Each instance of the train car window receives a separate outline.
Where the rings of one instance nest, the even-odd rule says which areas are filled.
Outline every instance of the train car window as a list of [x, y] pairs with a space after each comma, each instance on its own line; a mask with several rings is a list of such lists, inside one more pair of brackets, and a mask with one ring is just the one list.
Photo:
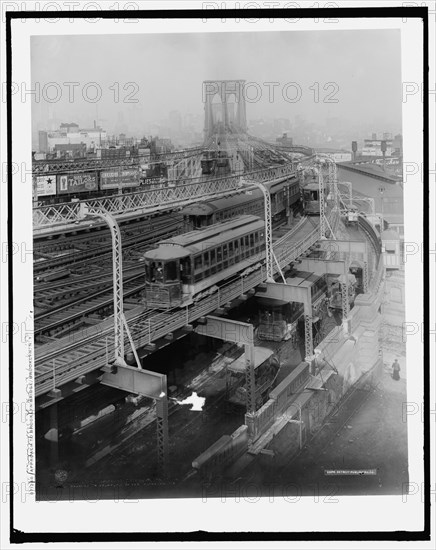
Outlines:
[[151, 262], [150, 265], [150, 282], [155, 283], [163, 282], [164, 275], [163, 270], [163, 266], [161, 262]]
[[240, 240], [240, 251], [242, 259], [244, 257], [245, 249], [244, 243], [244, 239], [243, 236]]
[[182, 260], [180, 264], [180, 273], [181, 279], [183, 284], [189, 284], [190, 282], [191, 270], [191, 261], [190, 257], [187, 257]]
[[216, 251], [217, 263], [218, 264], [222, 262], [222, 249], [221, 247], [217, 247]]
[[250, 234], [250, 247], [253, 248], [254, 248], [254, 234]]
[[194, 268], [195, 272], [196, 272], [202, 269], [202, 259], [201, 255], [197, 255], [194, 259]]
[[226, 244], [224, 244], [222, 248], [223, 250], [223, 266], [225, 269], [228, 265], [228, 245]]
[[173, 261], [171, 262], [167, 262], [165, 265], [165, 282], [173, 282], [178, 281], [179, 277], [178, 278], [178, 273], [177, 266], [178, 262], [177, 261]]
[[233, 243], [234, 249], [234, 257], [236, 264], [239, 260], [239, 255], [240, 251], [239, 244], [239, 240], [235, 240]]
[[210, 264], [209, 259], [209, 252], [205, 252], [203, 256], [203, 264], [204, 268], [208, 268]]
[[245, 236], [245, 248], [248, 252], [249, 246], [249, 236], [247, 236], [249, 235]]
[[228, 243], [228, 255], [229, 265], [233, 265], [234, 263], [234, 249], [233, 242], [229, 242], [231, 243]]
[[210, 253], [210, 264], [213, 265], [217, 262], [216, 261], [215, 250], [211, 250]]

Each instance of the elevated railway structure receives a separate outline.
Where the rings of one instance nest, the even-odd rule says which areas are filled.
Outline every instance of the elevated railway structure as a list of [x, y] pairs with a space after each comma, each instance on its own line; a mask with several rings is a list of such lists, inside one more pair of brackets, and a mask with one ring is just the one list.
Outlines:
[[[240, 185], [240, 176], [230, 176], [221, 178], [205, 180], [201, 179], [172, 187], [165, 187], [140, 191], [139, 192], [68, 203], [33, 208], [33, 220], [34, 236], [38, 237], [51, 234], [55, 231], [71, 230], [71, 226], [77, 229], [93, 226], [95, 222], [87, 221], [78, 223], [78, 214], [82, 203], [86, 203], [90, 211], [106, 211], [120, 221], [139, 216], [174, 210], [201, 198], [218, 198], [243, 192]], [[250, 179], [258, 182], [275, 181], [282, 181], [295, 174], [295, 165], [291, 164], [254, 171], [246, 175]]]
[[[168, 408], [165, 375], [142, 370], [140, 359], [193, 331], [208, 335], [208, 318], [215, 311], [215, 322], [225, 325], [227, 319], [218, 317], [238, 302], [247, 300], [257, 292], [269, 291], [273, 299], [302, 304], [304, 321], [304, 384], [310, 379], [309, 392], [324, 385], [317, 377], [313, 330], [316, 309], [326, 297], [322, 288], [314, 288], [315, 297], [310, 282], [305, 286], [284, 277], [298, 264], [302, 264], [302, 273], [315, 274], [317, 280], [332, 273], [338, 280], [342, 327], [338, 327], [338, 347], [348, 345], [347, 336], [359, 332], [360, 319], [354, 310], [350, 311], [348, 284], [352, 259], [361, 269], [364, 301], [381, 292], [383, 265], [379, 236], [365, 217], [357, 214], [357, 229], [365, 235], [366, 243], [341, 240], [340, 215], [353, 207], [351, 192], [346, 202], [339, 196], [336, 167], [333, 162], [317, 157], [311, 148], [269, 144], [248, 134], [245, 119], [245, 104], [239, 107], [236, 127], [232, 128], [224, 101], [224, 124], [215, 122], [210, 97], [206, 105], [206, 141], [203, 147], [190, 149], [164, 156], [171, 164], [168, 181], [157, 188], [81, 201], [33, 208], [34, 236], [43, 237], [58, 232], [90, 228], [96, 221], [79, 220], [81, 211], [86, 210], [91, 215], [112, 219], [111, 232], [114, 244], [113, 301], [110, 295], [110, 279], [107, 272], [94, 282], [82, 276], [70, 287], [70, 282], [40, 285], [37, 295], [42, 309], [35, 320], [36, 332], [49, 341], [35, 349], [35, 397], [37, 410], [47, 407], [98, 382], [150, 397], [155, 400], [158, 429], [158, 450], [162, 459], [168, 437]], [[139, 294], [144, 286], [140, 269], [127, 264], [124, 290], [120, 232], [115, 220], [122, 221], [180, 209], [199, 200], [231, 197], [263, 185], [283, 182], [294, 177], [305, 164], [312, 165], [319, 176], [319, 216], [303, 219], [283, 235], [272, 234], [270, 197], [265, 195], [265, 229], [257, 219], [254, 236], [265, 230], [266, 260], [258, 246], [256, 255], [251, 250], [234, 272], [224, 275], [228, 260], [222, 260], [221, 243], [217, 244], [224, 276], [213, 278], [214, 284], [178, 303], [169, 301], [167, 310], [150, 301], [148, 308], [141, 304]], [[289, 401], [289, 392], [299, 391], [302, 380], [285, 387], [282, 393], [270, 393], [268, 419], [262, 406], [258, 411], [255, 401], [253, 326], [248, 324], [251, 341], [231, 340], [244, 345], [247, 382], [247, 413], [245, 430], [253, 441], [268, 429], [270, 421]], [[217, 174], [226, 174], [225, 169], [234, 167], [236, 158], [241, 169], [237, 175], [231, 173], [219, 177], [199, 175], [204, 148], [217, 151], [217, 165], [224, 169]], [[84, 160], [82, 165], [40, 163], [36, 172], [79, 170], [90, 171], [111, 166], [111, 159], [104, 165]], [[94, 316], [95, 324], [79, 330], [85, 316], [101, 312], [107, 314], [112, 302], [115, 314], [101, 322]], [[69, 258], [47, 258], [65, 269]], [[229, 244], [222, 245], [223, 255], [233, 250], [234, 243], [229, 237]], [[245, 236], [240, 242], [245, 254], [251, 241]], [[181, 272], [176, 269], [176, 279], [189, 275], [183, 264]], [[130, 295], [135, 297], [124, 311], [124, 298]], [[105, 250], [100, 256], [109, 260], [111, 251]], [[53, 295], [57, 304], [50, 303], [49, 292]], [[134, 356], [134, 361], [127, 364], [129, 354]], [[124, 159], [127, 164], [140, 160]], [[218, 251], [207, 258], [218, 258]], [[85, 263], [89, 256], [79, 259]]]
[[[54, 175], [58, 174], [94, 171], [116, 167], [138, 165], [146, 161], [150, 160], [150, 156], [137, 155], [119, 159], [108, 158], [104, 159], [92, 158], [40, 160], [33, 160], [32, 165], [32, 171], [33, 175]], [[157, 153], [153, 155], [153, 161], [177, 161], [201, 154], [204, 146], [163, 153]]]
[[[99, 323], [97, 334], [95, 326], [84, 330], [81, 335], [74, 333], [65, 339], [42, 346], [36, 350], [36, 396], [46, 404], [59, 398], [59, 388], [66, 384], [84, 384], [83, 376], [105, 366], [114, 348], [113, 336], [110, 323]], [[189, 330], [191, 323], [214, 310], [224, 306], [240, 296], [243, 296], [269, 277], [265, 265], [248, 270], [238, 277], [217, 288], [215, 292], [200, 301], [180, 310], [161, 312], [146, 310], [140, 307], [130, 310], [126, 314], [133, 336], [135, 348], [145, 348], [150, 352], [154, 351], [156, 341], [170, 335], [172, 339], [177, 331]], [[302, 255], [317, 242], [320, 236], [318, 226], [314, 227], [312, 220], [303, 219], [294, 229], [274, 242], [274, 254], [277, 260], [274, 271], [278, 271]], [[294, 166], [288, 166], [255, 172], [257, 181], [270, 181], [273, 176], [279, 181], [293, 172]], [[335, 206], [328, 216], [328, 226], [332, 237], [339, 222], [339, 209]], [[218, 180], [222, 183], [231, 185], [229, 194], [241, 192], [239, 178], [231, 177]], [[82, 314], [80, 306], [78, 311], [71, 311], [73, 320]], [[131, 343], [126, 341], [126, 349], [131, 350]], [[70, 211], [71, 221], [76, 213]], [[180, 187], [164, 191], [178, 191]]]
[[[92, 327], [79, 334], [74, 334], [35, 349], [35, 392], [41, 406], [45, 406], [62, 397], [62, 392], [58, 389], [67, 384], [72, 384], [77, 389], [84, 384], [86, 375], [107, 365], [108, 359], [113, 353], [114, 345], [112, 321], [105, 321], [97, 326]], [[196, 320], [242, 296], [266, 280], [267, 274], [265, 265], [260, 265], [217, 288], [215, 292], [200, 301], [181, 309], [161, 312], [146, 310], [142, 307], [130, 310], [126, 315], [136, 349], [146, 348], [150, 353], [156, 348], [155, 342], [172, 334], [172, 339], [177, 331], [190, 330], [189, 326]], [[292, 231], [274, 242], [274, 253], [282, 269], [300, 256], [319, 240], [319, 231], [310, 220], [303, 219]], [[330, 224], [335, 228], [339, 222], [339, 212], [335, 210], [330, 213]], [[131, 351], [130, 341], [125, 341], [125, 350]]]

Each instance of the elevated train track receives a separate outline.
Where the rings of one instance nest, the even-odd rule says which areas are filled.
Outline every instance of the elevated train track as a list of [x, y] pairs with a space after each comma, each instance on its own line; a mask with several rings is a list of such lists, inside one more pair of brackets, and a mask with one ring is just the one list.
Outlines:
[[[80, 376], [105, 366], [112, 355], [114, 346], [112, 321], [106, 320], [97, 327], [92, 327], [81, 335], [72, 335], [55, 343], [46, 345], [36, 350], [35, 367], [35, 389], [36, 397], [41, 397], [52, 389], [55, 376], [56, 388], [75, 380]], [[216, 292], [196, 303], [185, 308], [163, 312], [146, 311], [142, 308], [137, 308], [126, 313], [132, 335], [136, 348], [144, 347], [187, 325], [232, 301], [266, 280], [265, 265], [259, 267], [254, 266], [250, 273], [236, 277], [218, 288]], [[304, 219], [293, 230], [274, 243], [274, 250], [279, 263], [282, 268], [299, 257], [319, 239], [319, 228], [313, 228], [313, 224]], [[335, 210], [330, 215], [330, 222], [333, 228], [339, 223], [339, 212]], [[126, 339], [126, 352], [132, 348]]]
[[[56, 268], [68, 268], [75, 272], [89, 272], [93, 265], [96, 264], [100, 272], [102, 260], [111, 262], [112, 248], [112, 242], [110, 236], [109, 231], [105, 231], [105, 236], [101, 238], [99, 233], [97, 237], [97, 246], [83, 250], [77, 249], [74, 237], [69, 241], [72, 247], [72, 252], [51, 257], [45, 252], [45, 259], [34, 263], [34, 274], [38, 276]], [[126, 228], [122, 233], [127, 236], [123, 240], [123, 251], [127, 252], [137, 246], [144, 246], [148, 244], [152, 244], [165, 237], [173, 234], [182, 228], [182, 218], [176, 216], [169, 219], [157, 220], [151, 224], [142, 222], [137, 225], [133, 230]], [[96, 236], [95, 233], [79, 240], [82, 244], [88, 241], [93, 242]], [[52, 244], [46, 244], [46, 246], [55, 248], [60, 245], [56, 242]]]

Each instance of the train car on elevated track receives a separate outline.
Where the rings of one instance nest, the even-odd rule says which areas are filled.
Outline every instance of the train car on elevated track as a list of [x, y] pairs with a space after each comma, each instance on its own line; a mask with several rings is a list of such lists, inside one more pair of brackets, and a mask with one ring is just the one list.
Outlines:
[[157, 309], [167, 309], [188, 305], [214, 292], [219, 284], [237, 274], [264, 262], [265, 241], [263, 220], [255, 216], [246, 215], [233, 220], [213, 225], [201, 231], [194, 231], [159, 242], [158, 247], [145, 253], [145, 300], [147, 307]]
[[[198, 202], [187, 206], [181, 210], [184, 220], [185, 229], [188, 231], [192, 229], [199, 229], [241, 215], [251, 214], [263, 218], [264, 214], [264, 201], [262, 193], [258, 188], [228, 197], [206, 201]], [[266, 184], [267, 189], [270, 191], [273, 216], [278, 217], [284, 215], [289, 204], [289, 208], [295, 208], [300, 199], [300, 191], [298, 179], [294, 178], [290, 183], [286, 181], [282, 182]]]

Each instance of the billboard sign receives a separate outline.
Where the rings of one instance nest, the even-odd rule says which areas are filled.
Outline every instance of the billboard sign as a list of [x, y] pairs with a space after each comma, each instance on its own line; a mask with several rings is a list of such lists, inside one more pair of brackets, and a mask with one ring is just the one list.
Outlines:
[[139, 172], [138, 167], [134, 169], [125, 169], [106, 171], [102, 171], [100, 175], [101, 181], [101, 189], [121, 189], [121, 188], [137, 186], [139, 185]]
[[97, 188], [97, 184], [96, 175], [93, 173], [81, 173], [77, 174], [59, 175], [58, 178], [58, 194], [70, 194], [86, 192], [98, 189]]
[[102, 171], [100, 174], [101, 189], [117, 189], [120, 187], [120, 183], [119, 170], [113, 170], [109, 171]]
[[122, 186], [134, 186], [138, 185], [139, 181], [138, 183], [139, 169], [137, 168], [131, 168], [129, 169], [124, 169], [120, 170], [120, 174], [121, 180], [124, 185]]
[[44, 176], [36, 176], [37, 193], [37, 197], [44, 196], [56, 195], [56, 175], [46, 175]]

